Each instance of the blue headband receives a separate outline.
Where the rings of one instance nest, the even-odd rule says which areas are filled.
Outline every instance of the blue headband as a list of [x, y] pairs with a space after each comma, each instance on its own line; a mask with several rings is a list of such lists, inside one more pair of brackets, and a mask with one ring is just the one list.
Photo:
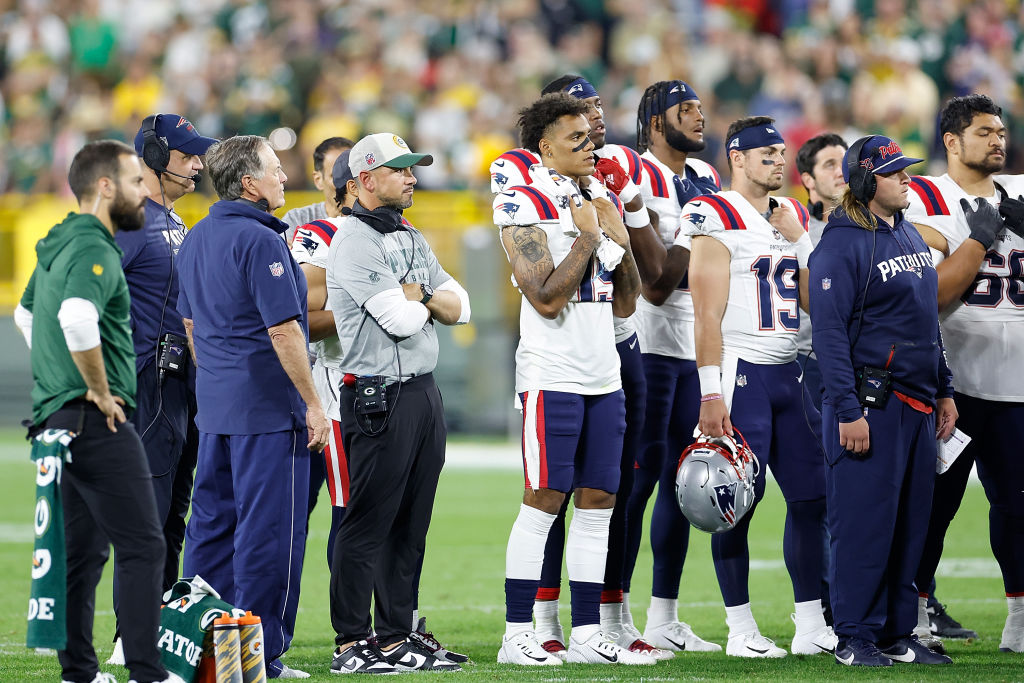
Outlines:
[[779, 144], [784, 144], [784, 140], [772, 124], [745, 127], [728, 140], [726, 146], [727, 155], [731, 150], [747, 150]]
[[569, 84], [562, 91], [578, 99], [586, 99], [599, 96], [595, 88], [584, 78], [580, 77]]
[[[687, 101], [699, 100], [699, 98], [693, 89], [688, 85], [681, 81], [673, 81], [672, 86], [665, 97], [665, 111], [680, 103]], [[662, 113], [659, 102], [654, 101], [651, 106], [651, 114], [656, 115]]]

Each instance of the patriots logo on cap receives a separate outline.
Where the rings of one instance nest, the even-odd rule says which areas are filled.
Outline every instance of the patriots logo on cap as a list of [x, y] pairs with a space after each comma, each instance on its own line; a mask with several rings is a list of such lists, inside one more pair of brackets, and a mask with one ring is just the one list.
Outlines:
[[182, 126], [186, 126], [186, 130], [192, 132], [193, 128], [192, 124], [186, 119], [183, 117], [179, 117], [179, 120], [175, 126], [177, 128]]
[[373, 153], [367, 153], [364, 157], [365, 163], [370, 166], [373, 166], [375, 163], [375, 157]]
[[717, 507], [725, 520], [731, 524], [735, 522], [735, 494], [738, 484], [734, 482], [728, 484], [724, 484], [714, 487]]
[[729, 145], [730, 148], [738, 148], [740, 143], [739, 139], [738, 137], [733, 139], [731, 143]]
[[519, 204], [512, 202], [504, 202], [497, 207], [497, 209], [504, 212], [510, 219], [514, 219], [516, 213], [520, 207]]
[[567, 94], [572, 94], [578, 92], [583, 93], [583, 84], [574, 84], [567, 92]]
[[872, 160], [870, 158], [859, 161], [860, 166], [869, 171], [873, 169], [874, 167]]
[[670, 88], [669, 94], [678, 93], [682, 93], [686, 91], [685, 86], [681, 84], [678, 84], [671, 89]]
[[766, 127], [766, 132], [770, 134], [776, 134], [776, 131], [773, 129], [769, 127]]

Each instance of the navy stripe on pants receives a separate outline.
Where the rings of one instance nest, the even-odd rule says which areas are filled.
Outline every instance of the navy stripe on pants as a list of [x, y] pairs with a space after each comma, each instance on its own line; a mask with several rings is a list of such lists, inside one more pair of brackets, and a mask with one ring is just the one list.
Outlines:
[[835, 633], [841, 637], [858, 637], [873, 642], [884, 642], [910, 634], [917, 623], [918, 591], [914, 583], [927, 531], [935, 478], [936, 448], [934, 413], [925, 415], [892, 396], [884, 409], [873, 408], [868, 411], [871, 449], [867, 458], [854, 458], [839, 445], [839, 423], [831, 404], [823, 402], [823, 441], [826, 448], [826, 483], [829, 527], [831, 537], [831, 598]]
[[260, 616], [263, 628], [265, 658], [270, 669], [278, 665], [275, 660], [288, 650], [294, 631], [305, 543], [309, 466], [304, 432], [288, 431], [251, 435], [220, 435], [200, 432], [198, 461], [191, 515], [187, 526], [183, 574], [187, 577], [199, 575], [218, 591], [226, 602]]

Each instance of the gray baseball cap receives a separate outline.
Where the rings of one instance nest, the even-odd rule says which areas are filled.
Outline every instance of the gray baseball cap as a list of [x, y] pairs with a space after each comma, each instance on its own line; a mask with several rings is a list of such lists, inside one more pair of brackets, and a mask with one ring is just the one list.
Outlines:
[[376, 133], [364, 137], [357, 142], [350, 152], [349, 159], [349, 169], [354, 177], [363, 171], [368, 171], [384, 166], [391, 168], [405, 168], [417, 165], [425, 166], [433, 164], [433, 157], [428, 154], [413, 153], [403, 139], [397, 135], [390, 133]]

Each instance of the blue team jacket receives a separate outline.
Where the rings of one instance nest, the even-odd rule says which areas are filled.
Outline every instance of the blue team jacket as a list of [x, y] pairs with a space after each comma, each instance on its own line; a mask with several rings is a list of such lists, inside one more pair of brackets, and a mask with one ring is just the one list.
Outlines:
[[809, 285], [813, 348], [819, 363], [826, 395], [841, 422], [852, 422], [863, 415], [855, 387], [855, 370], [864, 366], [887, 367], [892, 373], [896, 390], [933, 407], [936, 399], [953, 395], [952, 376], [945, 361], [938, 321], [936, 273], [928, 247], [913, 226], [898, 212], [892, 229], [882, 221], [874, 233], [859, 226], [838, 208], [825, 226], [821, 240], [809, 258]]

